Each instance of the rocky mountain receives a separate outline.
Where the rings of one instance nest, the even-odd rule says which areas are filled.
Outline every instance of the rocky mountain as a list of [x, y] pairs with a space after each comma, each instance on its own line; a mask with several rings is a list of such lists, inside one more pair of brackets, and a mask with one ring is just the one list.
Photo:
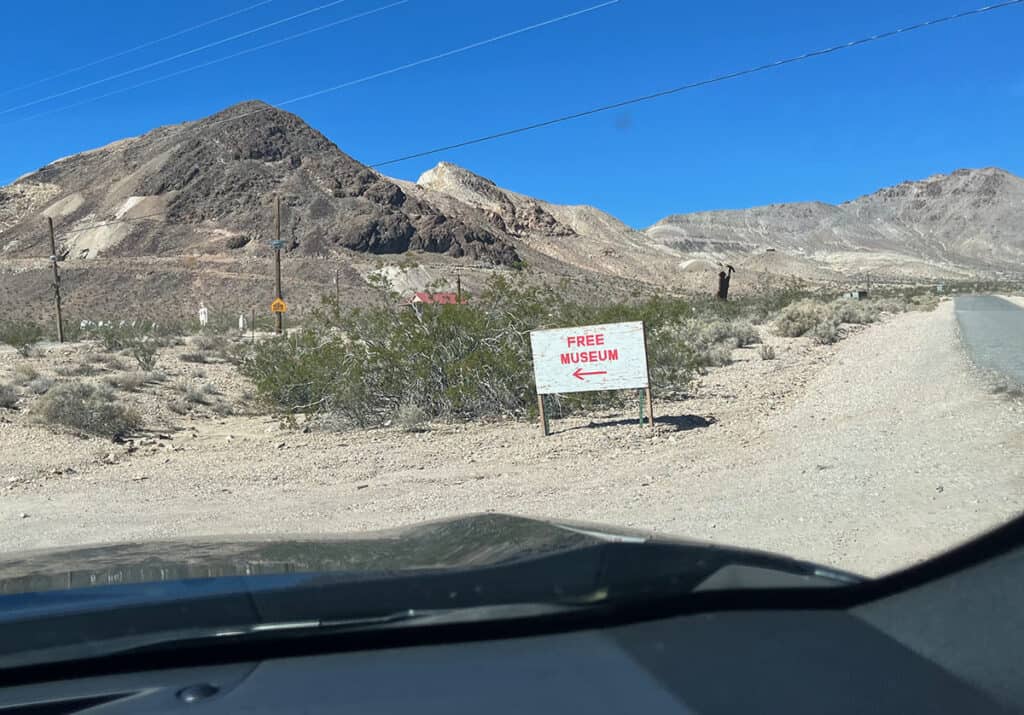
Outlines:
[[289, 252], [302, 256], [323, 256], [340, 249], [377, 254], [394, 254], [414, 250], [474, 259], [495, 264], [512, 264], [519, 258], [505, 231], [478, 223], [471, 226], [410, 195], [395, 182], [357, 162], [298, 117], [260, 102], [245, 102], [199, 121], [159, 129], [54, 162], [0, 190], [0, 256], [11, 258], [49, 254], [43, 216], [54, 217], [62, 254], [68, 259], [266, 252], [273, 230], [273, 199], [280, 195], [283, 206], [281, 231]]
[[420, 176], [416, 183], [399, 182], [413, 195], [445, 212], [459, 216], [470, 224], [482, 220], [487, 228], [512, 236], [518, 245], [576, 268], [622, 278], [664, 285], [679, 285], [678, 265], [684, 257], [673, 248], [661, 245], [607, 213], [593, 207], [554, 204], [501, 188], [492, 181], [451, 163], [442, 162]]
[[839, 205], [816, 202], [772, 205], [742, 210], [702, 212], [669, 216], [644, 231], [649, 238], [682, 251], [719, 255], [731, 253], [762, 253], [770, 249], [821, 260], [840, 270], [872, 264], [863, 255], [872, 254], [874, 263], [913, 264], [916, 271], [956, 271], [961, 268], [1019, 271], [1024, 263], [1024, 180], [999, 168], [960, 169], [948, 175], [938, 175], [919, 181], [909, 181]]
[[559, 205], [505, 189], [490, 180], [444, 161], [412, 182], [389, 178], [359, 163], [296, 116], [256, 101], [239, 104], [201, 120], [165, 127], [53, 162], [0, 190], [0, 312], [44, 317], [51, 312], [52, 291], [46, 216], [54, 219], [67, 315], [88, 318], [193, 315], [200, 302], [225, 315], [264, 313], [274, 291], [269, 241], [274, 234], [274, 197], [281, 198], [285, 297], [298, 313], [317, 304], [325, 292], [357, 305], [383, 296], [381, 278], [401, 292], [454, 283], [456, 274], [468, 290], [478, 290], [496, 270], [526, 267], [531, 281], [569, 280], [581, 295], [629, 295], [638, 289], [711, 292], [723, 261], [738, 267], [734, 291], [757, 291], [780, 276], [836, 285], [869, 274], [872, 280], [968, 279], [976, 272], [1019, 271], [1024, 257], [1024, 181], [999, 169], [964, 170], [892, 187], [844, 204], [804, 203], [670, 216], [640, 232], [595, 207]]

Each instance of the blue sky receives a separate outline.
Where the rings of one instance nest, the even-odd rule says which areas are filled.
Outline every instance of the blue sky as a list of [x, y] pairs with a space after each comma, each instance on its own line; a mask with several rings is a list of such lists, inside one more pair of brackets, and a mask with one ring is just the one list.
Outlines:
[[[1024, 175], [1024, 6], [1018, 6], [556, 127], [387, 167], [386, 173], [411, 180], [440, 160], [452, 161], [518, 191], [553, 201], [596, 205], [641, 228], [671, 213], [803, 200], [843, 201], [894, 183], [964, 167], [998, 166]], [[46, 82], [40, 80], [254, 4], [259, 0], [66, 0], [52, 3], [4, 3], [0, 38], [0, 185], [63, 156], [159, 126], [198, 118], [251, 97], [276, 103], [590, 6], [600, 0], [517, 0], [513, 2], [414, 0], [307, 36], [109, 97], [97, 96], [386, 5], [396, 0], [349, 0], [275, 27], [112, 80], [102, 80], [324, 4], [331, 0], [273, 0], [224, 20]], [[723, 73], [973, 7], [982, 0], [867, 0], [855, 3], [797, 2], [622, 0], [614, 5], [455, 56], [288, 106], [355, 158], [372, 163]], [[12, 111], [8, 109], [95, 82], [91, 87]]]

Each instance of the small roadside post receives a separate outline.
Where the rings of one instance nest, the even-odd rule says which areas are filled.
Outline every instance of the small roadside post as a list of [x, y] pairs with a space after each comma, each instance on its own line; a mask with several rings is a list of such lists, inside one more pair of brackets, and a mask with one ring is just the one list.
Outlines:
[[58, 267], [58, 258], [57, 254], [53, 222], [52, 217], [47, 217], [51, 253], [49, 259], [52, 265], [53, 277], [53, 285], [56, 309], [58, 343], [64, 343], [64, 334], [62, 314], [60, 284], [60, 277]]
[[654, 427], [653, 402], [649, 376], [645, 327], [642, 321], [628, 322], [531, 331], [530, 336], [542, 433], [546, 436], [550, 433], [549, 422], [545, 407], [545, 395], [607, 390], [643, 390], [644, 398], [640, 404], [641, 425], [645, 406], [648, 425]]
[[271, 246], [274, 250], [275, 254], [275, 300], [271, 309], [275, 314], [275, 330], [278, 335], [283, 334], [283, 314], [286, 309], [274, 310], [273, 305], [279, 301], [284, 305], [282, 298], [281, 263], [281, 253], [284, 243], [281, 239], [280, 235], [281, 229], [281, 217], [280, 196], [275, 196], [275, 239], [271, 241]]

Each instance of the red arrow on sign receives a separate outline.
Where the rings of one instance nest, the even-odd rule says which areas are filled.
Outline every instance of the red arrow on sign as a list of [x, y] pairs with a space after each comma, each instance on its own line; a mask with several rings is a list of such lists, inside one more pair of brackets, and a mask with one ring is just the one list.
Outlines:
[[584, 376], [592, 375], [596, 375], [607, 374], [607, 371], [596, 371], [586, 372], [581, 369], [583, 368], [578, 368], [571, 374], [575, 377], [580, 380], [584, 380]]

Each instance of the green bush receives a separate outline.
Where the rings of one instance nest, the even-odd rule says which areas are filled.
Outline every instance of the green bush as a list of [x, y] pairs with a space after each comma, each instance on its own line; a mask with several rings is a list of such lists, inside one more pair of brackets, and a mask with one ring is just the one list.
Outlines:
[[153, 371], [157, 362], [158, 352], [158, 348], [157, 344], [154, 340], [143, 337], [132, 343], [128, 349], [131, 355], [135, 360], [139, 368], [144, 371]]
[[833, 319], [828, 319], [820, 322], [813, 327], [807, 334], [820, 344], [832, 344], [840, 340], [839, 323]]
[[853, 324], [869, 324], [875, 322], [878, 316], [878, 309], [874, 304], [868, 301], [858, 301], [850, 299], [839, 299], [832, 304], [832, 317], [835, 322]]
[[66, 382], [55, 385], [38, 403], [38, 418], [46, 424], [63, 426], [89, 434], [112, 438], [124, 436], [141, 427], [142, 421], [138, 413], [115, 402], [113, 391], [82, 382]]
[[42, 327], [34, 323], [23, 321], [2, 321], [0, 325], [0, 342], [11, 346], [24, 356], [28, 356], [32, 346], [44, 337], [44, 331]]
[[[531, 414], [536, 405], [529, 337], [531, 329], [635, 320], [646, 321], [652, 383], [661, 395], [685, 391], [698, 364], [684, 323], [693, 315], [689, 305], [681, 299], [653, 298], [641, 303], [592, 306], [565, 300], [556, 291], [514, 284], [498, 277], [483, 294], [466, 305], [426, 306], [422, 309], [383, 307], [345, 310], [329, 305], [289, 336], [254, 345], [241, 360], [241, 371], [252, 380], [261, 399], [284, 412], [328, 412], [350, 424], [361, 426], [380, 425], [406, 404], [416, 404], [428, 419], [452, 419]], [[621, 394], [581, 393], [557, 399], [559, 412], [623, 402]]]
[[784, 308], [776, 320], [775, 327], [777, 334], [784, 337], [800, 337], [813, 330], [820, 324], [831, 320], [831, 311], [827, 306], [819, 301], [811, 299], [803, 299]]

